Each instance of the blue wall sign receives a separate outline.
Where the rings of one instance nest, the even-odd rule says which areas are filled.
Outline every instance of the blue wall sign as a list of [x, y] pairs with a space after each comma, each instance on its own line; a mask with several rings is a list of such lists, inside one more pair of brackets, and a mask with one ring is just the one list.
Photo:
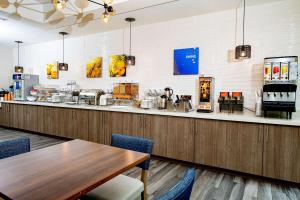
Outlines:
[[188, 48], [186, 49], [178, 49], [174, 50], [174, 75], [198, 75], [199, 73], [199, 48]]

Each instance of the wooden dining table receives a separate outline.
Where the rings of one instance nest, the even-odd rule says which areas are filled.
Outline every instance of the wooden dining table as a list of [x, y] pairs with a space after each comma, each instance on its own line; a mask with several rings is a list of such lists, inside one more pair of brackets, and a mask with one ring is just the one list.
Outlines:
[[74, 140], [63, 143], [53, 146], [0, 160], [0, 198], [18, 200], [50, 200], [73, 199], [78, 199], [83, 195], [111, 179], [133, 167], [141, 163], [149, 158], [148, 154], [122, 149], [100, 144], [79, 140]]

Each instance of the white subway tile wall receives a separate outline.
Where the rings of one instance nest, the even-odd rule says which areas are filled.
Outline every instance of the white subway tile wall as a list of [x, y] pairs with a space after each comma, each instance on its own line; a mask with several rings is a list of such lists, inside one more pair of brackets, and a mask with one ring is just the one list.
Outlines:
[[10, 74], [11, 75], [13, 68], [12, 69], [13, 63], [13, 51], [11, 48], [5, 47], [0, 47], [0, 71], [1, 69], [0, 78], [0, 89], [5, 88], [7, 88], [9, 85], [9, 81], [11, 78]]
[[[241, 43], [241, 20], [242, 14], [241, 9], [237, 9], [238, 21], [238, 29], [237, 39], [235, 34], [236, 10], [232, 10], [180, 19], [132, 28], [133, 35], [132, 54], [136, 56], [136, 66], [129, 67], [126, 78], [110, 78], [108, 73], [109, 55], [128, 53], [128, 28], [125, 32], [125, 47], [123, 40], [124, 30], [119, 30], [74, 38], [66, 39], [65, 46], [65, 60], [69, 65], [69, 71], [60, 73], [60, 80], [47, 80], [45, 64], [61, 60], [61, 40], [27, 46], [21, 48], [22, 63], [26, 72], [40, 75], [40, 83], [45, 84], [65, 85], [68, 80], [75, 80], [83, 88], [93, 88], [110, 89], [114, 82], [125, 81], [136, 81], [140, 83], [141, 98], [147, 89], [162, 89], [167, 86], [173, 87], [175, 94], [193, 94], [193, 100], [196, 104], [198, 95], [197, 76], [173, 76], [173, 50], [179, 48], [200, 47], [200, 74], [215, 77], [216, 99], [220, 91], [242, 91], [245, 96], [245, 107], [254, 108], [255, 96], [255, 90], [259, 90], [263, 83], [263, 58], [273, 56], [300, 56], [300, 0], [285, 0], [279, 2], [247, 7], [245, 43], [252, 45], [252, 58], [239, 62], [228, 62], [228, 51], [234, 49], [236, 45]], [[98, 79], [86, 79], [85, 74], [85, 63], [94, 56], [100, 56], [104, 57], [103, 66], [103, 77]], [[15, 63], [17, 62], [16, 49], [14, 51]], [[300, 101], [297, 101], [297, 107], [300, 108]], [[300, 89], [296, 97], [300, 98]]]

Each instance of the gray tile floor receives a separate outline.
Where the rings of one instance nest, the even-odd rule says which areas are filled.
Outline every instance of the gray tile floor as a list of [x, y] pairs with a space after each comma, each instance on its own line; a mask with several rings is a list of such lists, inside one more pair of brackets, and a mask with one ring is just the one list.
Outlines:
[[[300, 200], [300, 188], [290, 185], [278, 184], [252, 179], [247, 179], [222, 173], [218, 173], [213, 171], [201, 169], [197, 169], [197, 177], [194, 186], [191, 199], [194, 200], [252, 200], [256, 199], [261, 200]], [[187, 168], [187, 166], [178, 163], [174, 163], [156, 159], [151, 160], [148, 182], [149, 182], [148, 191], [149, 200], [151, 200], [163, 193], [173, 186], [180, 178], [184, 173]], [[0, 128], [0, 141], [3, 140], [24, 136], [30, 137], [32, 150], [34, 150], [61, 143], [66, 141], [65, 140], [48, 137], [17, 131]], [[140, 169], [134, 168], [124, 174], [137, 178], [140, 178]]]

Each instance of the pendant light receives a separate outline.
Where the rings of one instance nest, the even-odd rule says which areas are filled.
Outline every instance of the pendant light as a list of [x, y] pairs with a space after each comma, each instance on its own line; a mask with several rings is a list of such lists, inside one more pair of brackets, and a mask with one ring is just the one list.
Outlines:
[[64, 62], [64, 39], [65, 35], [69, 35], [68, 34], [67, 32], [59, 32], [60, 36], [61, 34], [63, 38], [63, 62], [61, 63], [59, 63], [59, 70], [62, 71], [68, 71], [68, 64]]
[[235, 58], [238, 59], [247, 59], [251, 58], [251, 46], [249, 45], [245, 45], [245, 21], [246, 5], [246, 0], [244, 0], [243, 5], [244, 3], [243, 8], [243, 44], [236, 47]]
[[129, 51], [129, 56], [127, 56], [126, 61], [127, 61], [127, 65], [132, 66], [136, 65], [135, 64], [135, 56], [132, 56], [131, 53], [132, 37], [132, 22], [135, 22], [136, 21], [135, 18], [126, 18], [125, 21], [129, 22], [130, 26], [130, 36]]
[[15, 41], [16, 44], [17, 42], [18, 48], [18, 64], [19, 65], [15, 66], [15, 72], [18, 73], [23, 73], [24, 71], [24, 69], [21, 65], [20, 67], [20, 63], [19, 60], [20, 62], [19, 53], [20, 44], [24, 42], [20, 41]]
[[53, 0], [52, 2], [56, 9], [64, 9], [66, 5], [67, 1], [68, 0]]

